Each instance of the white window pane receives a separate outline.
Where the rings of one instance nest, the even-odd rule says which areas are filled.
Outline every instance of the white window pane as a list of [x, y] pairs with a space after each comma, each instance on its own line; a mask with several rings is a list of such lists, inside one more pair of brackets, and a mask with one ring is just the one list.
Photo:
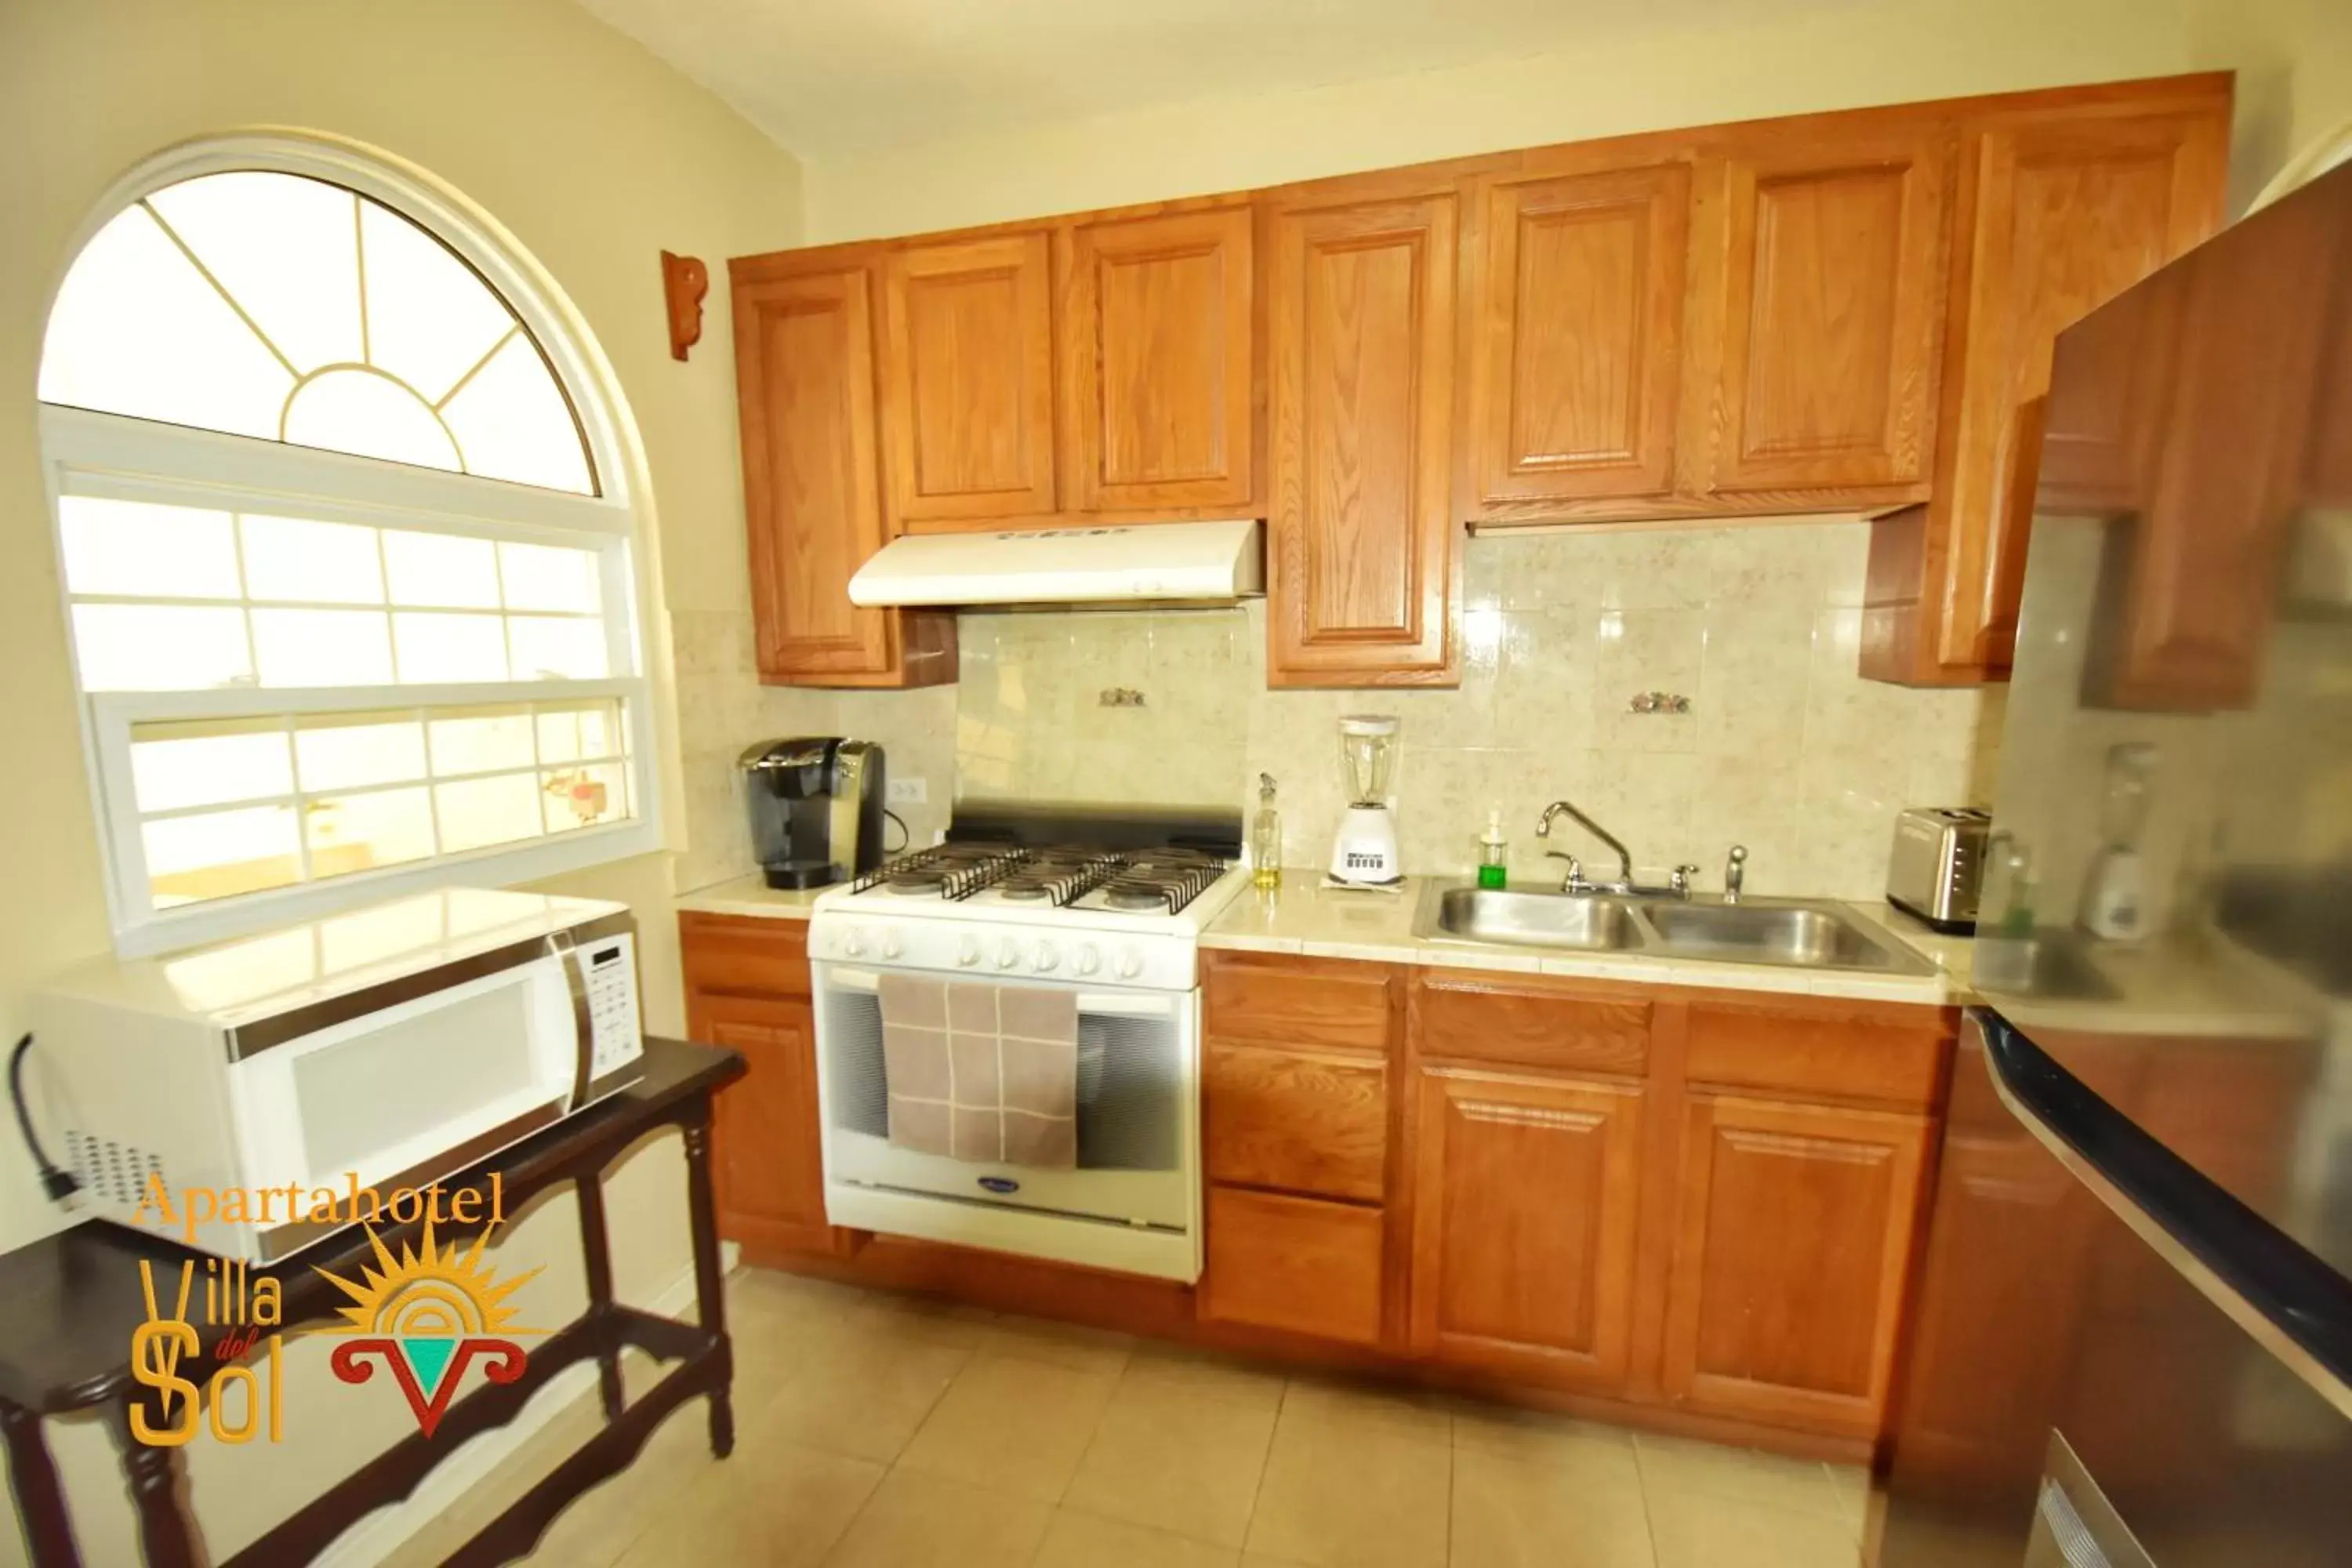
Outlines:
[[381, 611], [257, 609], [251, 611], [254, 642], [261, 685], [274, 687], [391, 685], [393, 669], [384, 616]]
[[304, 817], [313, 878], [337, 876], [427, 858], [435, 853], [432, 812], [428, 790], [421, 787], [338, 797], [311, 803]]
[[286, 412], [284, 439], [292, 443], [452, 471], [461, 467], [449, 433], [432, 410], [410, 389], [367, 369], [330, 369], [302, 384], [294, 394]]
[[400, 681], [410, 684], [506, 680], [508, 675], [503, 621], [499, 616], [396, 612], [393, 616]]
[[537, 773], [526, 773], [435, 786], [436, 807], [444, 853], [455, 853], [499, 843], [540, 836], [542, 832]]
[[473, 270], [442, 244], [403, 217], [373, 202], [362, 201], [362, 233], [371, 363], [404, 382], [428, 402], [437, 403], [517, 325], [510, 312]]
[[245, 808], [146, 822], [142, 828], [154, 908], [163, 908], [292, 884], [301, 879], [295, 836], [295, 813], [290, 805]]
[[257, 600], [281, 600], [373, 605], [383, 603], [383, 575], [373, 528], [246, 514], [241, 520], [247, 597]]
[[315, 793], [422, 779], [426, 773], [424, 727], [417, 720], [372, 716], [358, 721], [310, 721], [298, 730], [294, 741], [298, 774], [304, 792]]
[[267, 172], [232, 172], [182, 182], [149, 197], [151, 204], [279, 352], [305, 374], [331, 363], [359, 363], [362, 358], [359, 302], [356, 199], [351, 192], [309, 178]]
[[618, 702], [605, 701], [576, 708], [541, 710], [538, 715], [539, 761], [543, 764], [565, 763], [621, 754]]
[[514, 679], [601, 679], [609, 674], [603, 621], [592, 618], [516, 616], [508, 621]]
[[148, 813], [291, 795], [293, 775], [289, 758], [288, 738], [282, 730], [251, 727], [220, 733], [217, 726], [142, 725], [133, 730], [131, 758], [137, 809]]
[[440, 410], [456, 437], [468, 473], [579, 493], [593, 493], [582, 436], [571, 408], [534, 344], [520, 333], [509, 341]]
[[391, 600], [395, 605], [426, 607], [497, 609], [500, 603], [496, 546], [488, 540], [403, 531], [384, 531], [383, 547]]
[[519, 710], [488, 715], [436, 719], [430, 723], [433, 773], [438, 776], [530, 767], [534, 760], [532, 726], [530, 714]]
[[233, 599], [240, 595], [235, 544], [226, 512], [191, 508], [67, 495], [58, 499], [68, 590], [77, 595]]
[[623, 819], [629, 816], [625, 771], [619, 763], [601, 763], [549, 772], [543, 775], [543, 797], [547, 831], [552, 834]]
[[87, 691], [190, 689], [253, 684], [243, 610], [223, 607], [99, 605], [73, 605], [72, 615], [83, 687]]
[[603, 611], [599, 555], [593, 550], [502, 542], [498, 547], [506, 607], [509, 610], [561, 612], [594, 615]]
[[294, 378], [180, 251], [143, 205], [132, 205], [105, 226], [74, 261], [49, 317], [42, 355], [38, 395], [43, 400], [272, 439], [278, 437], [280, 414]]

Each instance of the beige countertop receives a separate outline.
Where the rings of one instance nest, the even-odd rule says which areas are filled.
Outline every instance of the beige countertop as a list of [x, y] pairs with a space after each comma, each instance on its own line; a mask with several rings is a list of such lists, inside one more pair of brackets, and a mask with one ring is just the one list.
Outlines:
[[1600, 979], [1950, 1005], [1967, 1001], [1968, 939], [1945, 937], [1885, 906], [1850, 905], [1936, 966], [1934, 973], [1914, 976], [1874, 975], [1631, 953], [1591, 954], [1535, 951], [1418, 938], [1412, 930], [1425, 879], [1412, 878], [1397, 892], [1328, 888], [1314, 871], [1292, 870], [1277, 890], [1246, 890], [1211, 924], [1202, 938], [1202, 947]]
[[804, 921], [810, 917], [815, 899], [826, 889], [781, 890], [767, 887], [761, 875], [755, 873], [680, 894], [674, 901], [679, 910], [730, 915]]

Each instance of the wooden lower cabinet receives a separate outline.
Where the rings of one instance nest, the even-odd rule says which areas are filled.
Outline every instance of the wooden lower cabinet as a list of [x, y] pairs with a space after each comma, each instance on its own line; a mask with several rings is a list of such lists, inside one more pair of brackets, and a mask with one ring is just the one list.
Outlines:
[[698, 1040], [739, 1050], [747, 1060], [747, 1076], [718, 1097], [714, 1131], [719, 1224], [721, 1235], [757, 1250], [833, 1250], [834, 1232], [826, 1220], [812, 1005], [807, 1000], [724, 996], [700, 999], [690, 1031]]
[[1206, 1205], [1206, 1264], [1197, 1301], [1204, 1319], [1279, 1330], [1364, 1347], [1378, 1344], [1382, 1339], [1385, 1215], [1381, 1208], [1244, 1189], [1211, 1186]]
[[1691, 1410], [1862, 1436], [1874, 1435], [1882, 1419], [1908, 1268], [1930, 1121], [1921, 1115], [1694, 1093], [1685, 1115], [1663, 1380], [1668, 1397]]
[[1628, 1377], [1635, 1245], [1641, 1191], [1643, 1088], [1639, 1084], [1573, 1079], [1447, 1067], [1423, 1067], [1416, 1080], [1411, 1344], [1417, 1352], [1454, 1363], [1608, 1393], [1621, 1392]]

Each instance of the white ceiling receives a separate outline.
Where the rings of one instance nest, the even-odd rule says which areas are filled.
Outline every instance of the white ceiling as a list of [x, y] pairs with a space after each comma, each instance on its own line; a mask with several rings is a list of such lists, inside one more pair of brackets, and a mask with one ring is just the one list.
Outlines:
[[1766, 13], [1819, 10], [1858, 0], [580, 0], [583, 5], [710, 89], [790, 150], [814, 158], [1157, 105], [1265, 93], [1556, 51]]

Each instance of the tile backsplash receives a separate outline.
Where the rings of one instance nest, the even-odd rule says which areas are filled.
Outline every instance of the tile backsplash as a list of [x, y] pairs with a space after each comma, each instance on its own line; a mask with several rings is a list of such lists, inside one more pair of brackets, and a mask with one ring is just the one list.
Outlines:
[[[1394, 712], [1402, 721], [1393, 787], [1407, 870], [1454, 874], [1470, 867], [1488, 809], [1502, 810], [1516, 878], [1556, 875], [1549, 847], [1605, 865], [1607, 851], [1570, 823], [1548, 844], [1532, 834], [1543, 804], [1565, 795], [1623, 839], [1647, 872], [1695, 862], [1702, 887], [1717, 886], [1728, 846], [1747, 844], [1752, 892], [1875, 898], [1881, 893], [1894, 813], [1906, 805], [1983, 804], [1991, 786], [2002, 689], [1909, 689], [1860, 680], [1855, 668], [1868, 525], [1845, 521], [1476, 537], [1465, 544], [1463, 686], [1444, 691], [1268, 691], [1263, 601], [1229, 610], [969, 614], [961, 618], [961, 683], [912, 693], [761, 691], [719, 698], [719, 664], [748, 658], [749, 632], [698, 624], [692, 634], [719, 646], [678, 653], [692, 847], [680, 886], [750, 868], [731, 773], [735, 752], [765, 734], [841, 731], [882, 742], [893, 777], [926, 779], [929, 804], [897, 807], [919, 844], [944, 826], [952, 795], [1251, 806], [1260, 771], [1277, 778], [1290, 866], [1319, 865], [1343, 801], [1335, 723], [1347, 711]], [[1652, 690], [1687, 697], [1687, 712], [1633, 712], [1633, 699]], [[689, 682], [730, 710], [721, 720], [690, 711]]]

